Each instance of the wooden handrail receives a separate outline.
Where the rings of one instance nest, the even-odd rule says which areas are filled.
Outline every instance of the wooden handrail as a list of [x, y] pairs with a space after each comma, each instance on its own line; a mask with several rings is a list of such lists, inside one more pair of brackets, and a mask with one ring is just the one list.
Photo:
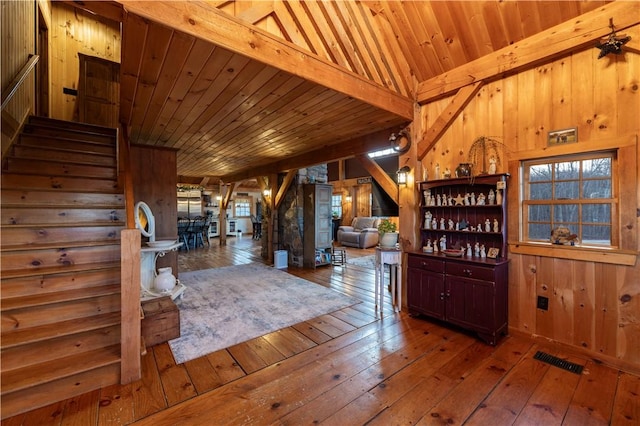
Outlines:
[[17, 91], [24, 81], [29, 74], [33, 69], [39, 60], [39, 56], [30, 53], [29, 58], [25, 64], [16, 76], [2, 93], [1, 105], [0, 109], [4, 109], [5, 107]]

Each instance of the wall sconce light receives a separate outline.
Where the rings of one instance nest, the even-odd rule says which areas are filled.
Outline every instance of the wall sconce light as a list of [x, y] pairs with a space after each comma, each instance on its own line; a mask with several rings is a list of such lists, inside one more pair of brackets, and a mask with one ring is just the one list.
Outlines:
[[409, 166], [405, 166], [403, 167], [397, 171], [397, 180], [399, 185], [405, 185], [407, 184], [408, 176], [409, 171], [410, 173], [410, 168]]
[[265, 189], [263, 192], [263, 194], [265, 198], [269, 198], [271, 195], [271, 190], [269, 189]]
[[347, 203], [351, 203], [352, 201], [352, 197], [351, 195], [347, 195], [345, 198], [345, 200]]

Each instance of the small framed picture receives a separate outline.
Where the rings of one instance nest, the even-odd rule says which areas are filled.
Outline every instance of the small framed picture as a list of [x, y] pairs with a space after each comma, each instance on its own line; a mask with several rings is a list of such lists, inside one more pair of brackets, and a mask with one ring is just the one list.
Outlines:
[[577, 136], [577, 128], [568, 128], [570, 129], [555, 130], [548, 133], [548, 146], [560, 145], [565, 144], [571, 143], [575, 143], [578, 141]]
[[499, 248], [489, 248], [487, 253], [487, 257], [489, 258], [493, 258], [494, 259], [498, 257], [499, 253]]

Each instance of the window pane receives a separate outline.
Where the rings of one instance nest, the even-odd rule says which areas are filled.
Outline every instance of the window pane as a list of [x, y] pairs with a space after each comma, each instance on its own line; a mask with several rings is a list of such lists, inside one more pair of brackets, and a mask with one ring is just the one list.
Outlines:
[[528, 216], [529, 221], [534, 222], [544, 222], [551, 223], [551, 205], [530, 205], [528, 209]]
[[553, 211], [554, 211], [553, 215], [554, 223], [565, 222], [570, 222], [577, 223], [579, 218], [578, 217], [578, 205], [574, 204], [569, 205], [558, 205], [554, 206]]
[[569, 162], [560, 162], [555, 164], [555, 180], [579, 179], [579, 167], [580, 163], [577, 161], [573, 161]]
[[606, 226], [584, 225], [583, 224], [582, 231], [583, 238], [581, 243], [585, 244], [611, 245], [611, 226]]
[[612, 168], [612, 159], [609, 157], [605, 158], [598, 158], [586, 160], [582, 161], [583, 173], [583, 178], [604, 177], [610, 177]]
[[551, 199], [552, 189], [552, 183], [537, 183], [535, 184], [530, 184], [529, 189], [530, 187], [530, 195], [529, 200], [544, 200]]
[[566, 182], [560, 182], [556, 183], [555, 188], [555, 199], [579, 199], [579, 181], [568, 181]]
[[551, 172], [551, 164], [543, 164], [541, 165], [534, 165], [529, 168], [529, 182], [544, 181], [549, 181], [552, 179]]
[[608, 204], [585, 204], [583, 206], [582, 219], [583, 223], [611, 223], [611, 206]]
[[549, 241], [550, 235], [550, 226], [547, 224], [529, 224], [528, 228], [529, 240], [536, 240]]
[[612, 195], [611, 180], [599, 180], [587, 180], [583, 182], [583, 198], [588, 198], [592, 199], [597, 198], [611, 198]]

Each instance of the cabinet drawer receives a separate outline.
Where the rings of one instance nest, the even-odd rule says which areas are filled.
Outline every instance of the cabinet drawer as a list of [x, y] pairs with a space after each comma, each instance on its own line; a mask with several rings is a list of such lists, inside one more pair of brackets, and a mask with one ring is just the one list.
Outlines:
[[495, 276], [493, 268], [482, 267], [474, 265], [462, 263], [454, 262], [448, 262], [446, 266], [446, 274], [453, 275], [481, 280], [486, 281], [495, 281]]
[[444, 273], [444, 261], [423, 256], [416, 256], [410, 255], [408, 259], [408, 266], [410, 267], [422, 269], [440, 273]]

